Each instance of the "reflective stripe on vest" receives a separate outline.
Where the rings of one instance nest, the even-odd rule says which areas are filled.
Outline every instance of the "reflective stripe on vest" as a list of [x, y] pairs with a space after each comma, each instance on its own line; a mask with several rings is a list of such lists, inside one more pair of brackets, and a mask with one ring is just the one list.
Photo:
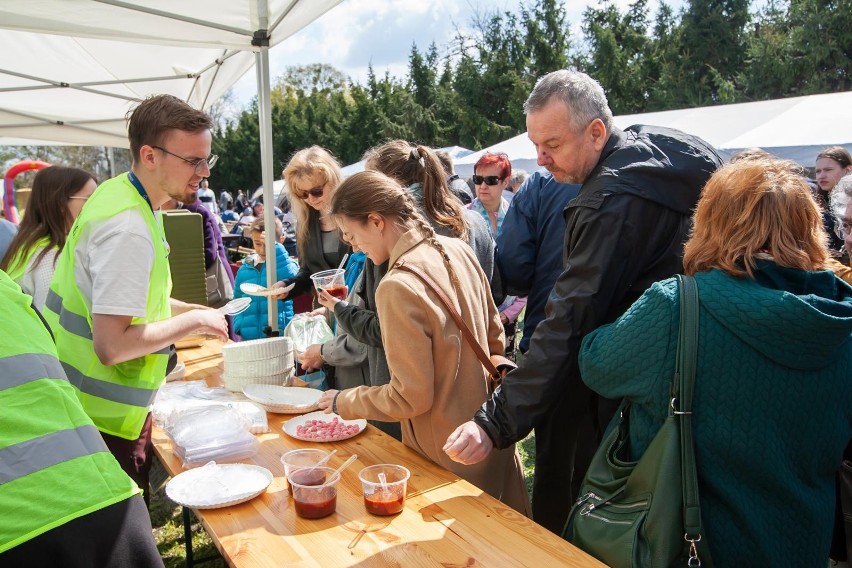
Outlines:
[[47, 294], [45, 306], [59, 315], [59, 323], [62, 328], [71, 333], [89, 340], [93, 340], [91, 328], [85, 317], [74, 313], [64, 309], [62, 303], [62, 298], [51, 288]]
[[87, 425], [74, 429], [59, 431], [4, 448], [0, 449], [0, 485], [26, 476], [30, 474], [69, 460], [83, 456], [103, 451], [104, 447], [104, 441], [99, 431], [92, 425]]
[[61, 378], [65, 376], [60, 362], [53, 356], [45, 354], [27, 353], [0, 359], [0, 372], [4, 378], [0, 384], [0, 391], [18, 386], [36, 380], [47, 378]]
[[75, 251], [84, 228], [105, 220], [125, 210], [134, 210], [143, 218], [150, 232], [154, 253], [144, 317], [132, 317], [132, 326], [160, 321], [170, 317], [169, 297], [171, 286], [166, 244], [163, 239], [161, 227], [148, 206], [130, 182], [125, 174], [102, 183], [89, 200], [71, 228], [64, 248], [57, 261], [56, 269], [46, 302], [44, 315], [54, 332], [58, 354], [71, 384], [77, 387], [81, 404], [100, 431], [130, 440], [137, 439], [148, 413], [148, 407], [164, 379], [168, 356], [168, 349], [110, 366], [103, 365], [95, 353], [92, 332], [91, 299], [84, 299], [77, 285], [74, 268], [77, 261]]
[[0, 272], [0, 362], [0, 554], [68, 522], [127, 499], [139, 493], [139, 489], [122, 470], [107, 448], [101, 435], [81, 407], [74, 389], [67, 381], [57, 358], [51, 336], [31, 306], [31, 301], [5, 273]]

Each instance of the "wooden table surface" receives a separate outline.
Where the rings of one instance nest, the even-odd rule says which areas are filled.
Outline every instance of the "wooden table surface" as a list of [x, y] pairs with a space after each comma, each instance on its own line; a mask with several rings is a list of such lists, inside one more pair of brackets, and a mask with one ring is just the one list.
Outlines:
[[[371, 426], [354, 438], [334, 443], [308, 443], [293, 439], [282, 431], [282, 423], [293, 416], [268, 413], [271, 433], [258, 435], [261, 444], [258, 454], [249, 462], [268, 468], [275, 477], [265, 493], [249, 502], [225, 508], [194, 511], [230, 566], [263, 567], [297, 566], [338, 567], [351, 566], [454, 567], [492, 566], [499, 567], [525, 566], [543, 568], [560, 566], [599, 567], [604, 565], [552, 533]], [[296, 516], [279, 456], [292, 449], [317, 446], [338, 451], [329, 464], [335, 468], [354, 453], [359, 457], [344, 473], [338, 486], [337, 512], [323, 519], [307, 520]], [[411, 472], [404, 511], [394, 517], [377, 517], [365, 512], [358, 473], [363, 467], [381, 463], [404, 464]], [[220, 386], [223, 367], [220, 342], [208, 339], [203, 346], [179, 351], [179, 358], [187, 366], [185, 380], [205, 379], [210, 386]], [[173, 453], [168, 435], [154, 427], [154, 450], [171, 476], [184, 471], [179, 460]]]

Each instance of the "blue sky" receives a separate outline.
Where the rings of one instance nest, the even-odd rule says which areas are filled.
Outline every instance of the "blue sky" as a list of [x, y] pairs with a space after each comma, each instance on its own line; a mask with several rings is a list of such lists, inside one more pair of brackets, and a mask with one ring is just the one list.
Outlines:
[[[374, 70], [380, 75], [387, 71], [394, 76], [403, 76], [407, 69], [407, 60], [413, 42], [422, 52], [433, 42], [441, 49], [446, 48], [457, 29], [469, 29], [473, 18], [478, 14], [487, 14], [495, 11], [519, 13], [519, 5], [532, 3], [519, 0], [345, 0], [297, 34], [270, 50], [271, 77], [277, 78], [287, 66], [317, 63], [326, 63], [342, 71], [358, 83], [366, 80], [368, 64], [372, 63]], [[599, 0], [568, 0], [564, 3], [573, 40], [581, 41], [580, 25], [583, 12], [588, 5], [598, 6]], [[241, 108], [256, 94], [255, 73], [250, 71], [234, 87], [235, 103]], [[649, 5], [652, 14], [656, 12], [658, 0], [650, 0]], [[630, 0], [613, 0], [616, 5], [626, 7]], [[670, 0], [668, 4], [678, 7], [682, 5], [682, 0]]]

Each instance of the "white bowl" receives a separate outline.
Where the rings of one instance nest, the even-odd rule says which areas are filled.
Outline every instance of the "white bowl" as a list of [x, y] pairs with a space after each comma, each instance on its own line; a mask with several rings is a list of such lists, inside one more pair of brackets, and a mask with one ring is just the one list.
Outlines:
[[235, 392], [242, 392], [245, 386], [251, 384], [260, 384], [284, 386], [288, 386], [292, 385], [294, 370], [278, 374], [249, 377], [228, 375], [227, 370], [222, 376], [223, 383], [226, 388]]
[[264, 407], [268, 412], [290, 414], [302, 413], [316, 410], [318, 402], [322, 395], [322, 391], [303, 387], [291, 387], [263, 384], [249, 384], [243, 387], [243, 393], [251, 400]]
[[226, 373], [234, 377], [249, 377], [271, 375], [276, 375], [288, 372], [292, 372], [295, 366], [293, 354], [291, 352], [284, 354], [284, 353], [262, 360], [240, 361], [231, 361], [225, 360], [224, 369]]

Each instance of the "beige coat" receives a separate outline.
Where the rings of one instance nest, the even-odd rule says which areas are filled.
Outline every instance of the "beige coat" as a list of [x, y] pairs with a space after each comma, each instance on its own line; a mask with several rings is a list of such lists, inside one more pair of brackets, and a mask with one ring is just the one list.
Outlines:
[[[338, 413], [345, 418], [364, 418], [383, 421], [400, 421], [402, 425], [403, 443], [521, 512], [529, 515], [529, 506], [521, 468], [514, 446], [503, 450], [493, 450], [487, 459], [478, 464], [467, 466], [452, 461], [441, 449], [454, 429], [471, 418], [488, 396], [485, 371], [441, 301], [419, 278], [410, 273], [391, 268], [378, 286], [376, 300], [384, 347], [391, 374], [390, 383], [379, 387], [359, 387], [341, 392], [337, 401]], [[462, 289], [455, 294], [446, 266], [437, 250], [422, 238], [417, 229], [404, 234], [391, 252], [390, 267], [400, 258], [424, 270], [450, 298], [457, 301], [456, 306], [480, 343], [491, 354], [504, 354], [503, 330], [486, 278], [468, 245], [459, 239], [436, 237], [447, 252]]]

